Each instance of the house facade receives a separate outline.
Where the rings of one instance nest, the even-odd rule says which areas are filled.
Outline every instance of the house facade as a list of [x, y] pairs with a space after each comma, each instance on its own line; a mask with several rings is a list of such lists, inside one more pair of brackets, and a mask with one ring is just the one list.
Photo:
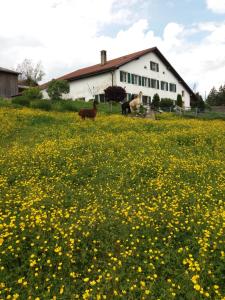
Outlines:
[[[63, 98], [82, 99], [86, 101], [94, 98], [101, 102], [105, 102], [104, 91], [109, 85], [122, 86], [127, 91], [127, 100], [131, 99], [132, 95], [137, 94], [142, 91], [143, 95], [142, 100], [143, 104], [147, 104], [151, 102], [154, 94], [158, 93], [161, 98], [168, 98], [176, 100], [178, 94], [182, 95], [183, 102], [185, 107], [190, 107], [190, 99], [194, 92], [190, 88], [167, 60], [158, 49], [156, 47], [130, 54], [119, 58], [107, 61], [107, 55], [105, 50], [101, 51], [101, 63], [90, 67], [81, 69], [63, 76], [57, 79], [69, 80], [70, 86], [70, 93]], [[43, 86], [44, 90], [44, 97], [48, 98], [46, 91], [47, 84]]]
[[18, 77], [19, 73], [14, 71], [3, 68], [0, 67], [0, 97], [9, 98], [18, 94]]

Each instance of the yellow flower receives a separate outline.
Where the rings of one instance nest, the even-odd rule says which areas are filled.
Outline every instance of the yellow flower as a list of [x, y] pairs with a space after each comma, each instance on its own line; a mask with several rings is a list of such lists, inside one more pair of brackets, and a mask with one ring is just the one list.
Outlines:
[[199, 291], [201, 288], [202, 287], [198, 284], [195, 284], [194, 287], [195, 290]]
[[21, 284], [23, 281], [24, 277], [23, 277], [19, 279], [18, 280], [17, 282]]
[[140, 281], [140, 283], [141, 287], [145, 287], [145, 285], [146, 285], [144, 281]]
[[89, 278], [84, 278], [83, 280], [84, 282], [88, 282], [89, 280]]
[[64, 290], [64, 284], [60, 289], [60, 294], [63, 294]]

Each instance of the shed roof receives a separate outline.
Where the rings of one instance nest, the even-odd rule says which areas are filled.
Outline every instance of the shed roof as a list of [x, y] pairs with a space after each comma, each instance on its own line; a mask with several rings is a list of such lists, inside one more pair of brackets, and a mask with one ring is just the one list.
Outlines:
[[15, 71], [0, 67], [0, 72], [8, 73], [17, 74], [17, 75], [20, 74], [19, 72]]

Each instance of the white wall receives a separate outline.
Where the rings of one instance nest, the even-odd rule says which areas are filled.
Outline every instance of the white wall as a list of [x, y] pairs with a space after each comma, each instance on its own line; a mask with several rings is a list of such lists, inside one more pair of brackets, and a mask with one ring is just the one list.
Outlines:
[[[155, 93], [159, 94], [160, 98], [169, 98], [175, 100], [177, 99], [177, 93], [182, 95], [182, 91], [184, 91], [184, 95], [183, 99], [185, 108], [190, 106], [190, 96], [187, 90], [181, 85], [173, 74], [167, 68], [159, 58], [154, 53], [150, 53], [143, 56], [138, 59], [128, 63], [122, 66], [115, 72], [116, 84], [125, 87], [127, 93], [138, 94], [141, 90], [143, 93], [143, 95], [153, 97]], [[120, 82], [120, 71], [122, 71], [158, 80], [176, 84], [176, 92], [165, 91], [161, 90], [161, 85], [159, 90], [157, 89], [135, 85], [131, 83]], [[159, 72], [157, 72], [150, 70], [150, 61], [153, 61], [159, 64]], [[148, 68], [143, 68], [146, 66]]]
[[[107, 87], [112, 85], [112, 77], [111, 73], [105, 73], [98, 75], [94, 76], [83, 79], [81, 79], [70, 82], [70, 93], [68, 94], [64, 94], [63, 97], [65, 99], [73, 98], [71, 99], [85, 98], [85, 101], [88, 101], [89, 99], [93, 99], [95, 95], [102, 94], [104, 94], [104, 91]], [[49, 98], [47, 93], [46, 90], [43, 90], [43, 94], [44, 98], [48, 99]]]

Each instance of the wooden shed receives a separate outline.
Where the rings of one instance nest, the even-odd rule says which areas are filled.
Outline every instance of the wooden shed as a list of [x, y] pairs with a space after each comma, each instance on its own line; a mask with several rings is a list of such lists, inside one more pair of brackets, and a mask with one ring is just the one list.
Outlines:
[[0, 97], [10, 98], [18, 94], [18, 77], [19, 73], [15, 71], [10, 70], [3, 68], [0, 67]]

